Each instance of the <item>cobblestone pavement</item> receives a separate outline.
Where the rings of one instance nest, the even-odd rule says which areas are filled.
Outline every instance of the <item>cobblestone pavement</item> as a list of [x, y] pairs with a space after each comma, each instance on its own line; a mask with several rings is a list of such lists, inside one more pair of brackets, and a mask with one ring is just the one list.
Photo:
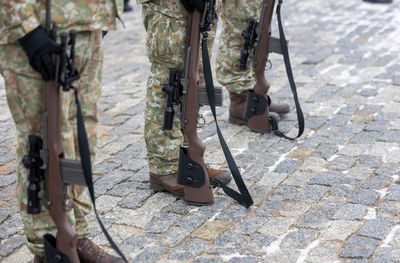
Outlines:
[[[263, 135], [251, 133], [247, 128], [230, 125], [227, 121], [228, 98], [225, 92], [225, 106], [218, 110], [219, 118], [225, 136], [255, 201], [255, 205], [247, 210], [235, 203], [220, 191], [216, 190], [216, 203], [209, 207], [193, 207], [165, 193], [154, 194], [149, 188], [143, 134], [144, 89], [149, 67], [145, 52], [145, 33], [141, 23], [139, 7], [135, 6], [134, 12], [124, 15], [126, 29], [108, 33], [105, 42], [104, 86], [102, 95], [100, 141], [95, 168], [97, 203], [103, 219], [111, 234], [132, 262], [400, 262], [400, 115], [400, 26], [400, 2], [395, 0], [392, 5], [373, 5], [358, 1], [334, 0], [318, 1], [306, 0], [299, 1], [287, 0], [283, 12], [286, 34], [289, 40], [292, 62], [306, 121], [306, 133], [294, 143], [269, 134]], [[15, 128], [6, 104], [4, 82], [0, 80], [0, 205], [0, 262], [28, 262], [32, 257], [23, 245], [22, 228], [15, 202]], [[207, 145], [206, 161], [217, 167], [225, 166], [209, 109], [201, 109], [207, 120], [207, 126], [199, 131]], [[274, 100], [292, 102], [282, 60], [279, 56], [271, 56], [273, 68], [268, 74], [272, 83], [271, 94]], [[281, 121], [281, 129], [296, 134], [296, 116], [293, 112]], [[91, 235], [98, 244], [108, 245], [92, 215]]]

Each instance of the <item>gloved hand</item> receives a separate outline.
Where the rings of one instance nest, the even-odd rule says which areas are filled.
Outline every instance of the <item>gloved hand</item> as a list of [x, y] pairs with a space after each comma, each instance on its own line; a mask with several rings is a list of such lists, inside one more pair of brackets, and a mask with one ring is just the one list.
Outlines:
[[201, 12], [205, 11], [204, 10], [206, 1], [204, 0], [181, 0], [181, 2], [184, 6], [189, 12], [193, 12], [194, 10], [194, 8]]
[[52, 53], [60, 53], [61, 47], [53, 40], [49, 37], [46, 31], [43, 27], [39, 26], [27, 34], [23, 37], [17, 40], [22, 47], [29, 59], [29, 63], [33, 69], [40, 73], [40, 74], [45, 81], [48, 81], [55, 78], [56, 67], [51, 58]]

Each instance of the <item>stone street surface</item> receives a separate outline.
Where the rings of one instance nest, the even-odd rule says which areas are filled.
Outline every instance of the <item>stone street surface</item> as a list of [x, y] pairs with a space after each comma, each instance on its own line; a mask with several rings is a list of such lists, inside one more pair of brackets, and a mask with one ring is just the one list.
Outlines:
[[[220, 189], [215, 189], [215, 205], [207, 207], [190, 206], [166, 193], [154, 193], [150, 190], [143, 132], [146, 81], [149, 71], [149, 65], [145, 53], [145, 32], [141, 21], [140, 8], [133, 0], [134, 11], [123, 16], [127, 28], [108, 33], [105, 39], [105, 60], [103, 90], [101, 102], [100, 139], [95, 167], [95, 187], [98, 209], [108, 230], [131, 262], [377, 262], [400, 262], [400, 62], [400, 2], [396, 0], [390, 5], [376, 5], [353, 0], [297, 1], [284, 1], [283, 16], [298, 92], [306, 119], [306, 131], [298, 141], [289, 141], [270, 134], [256, 134], [241, 126], [228, 124], [228, 95], [225, 90], [224, 106], [218, 110], [219, 124], [256, 203], [249, 209], [245, 209], [226, 196]], [[15, 128], [6, 102], [4, 82], [1, 78], [0, 90], [0, 262], [28, 262], [32, 257], [23, 244], [23, 229], [15, 201]], [[282, 58], [271, 54], [273, 69], [267, 72], [271, 85], [270, 94], [273, 100], [288, 102], [294, 108]], [[208, 124], [198, 132], [207, 145], [205, 160], [215, 167], [226, 167], [209, 108], [201, 110]], [[93, 214], [90, 215], [91, 235], [94, 241], [110, 250]], [[293, 111], [280, 122], [281, 129], [294, 136], [297, 131], [296, 115]], [[277, 25], [274, 17], [273, 34], [277, 35]]]

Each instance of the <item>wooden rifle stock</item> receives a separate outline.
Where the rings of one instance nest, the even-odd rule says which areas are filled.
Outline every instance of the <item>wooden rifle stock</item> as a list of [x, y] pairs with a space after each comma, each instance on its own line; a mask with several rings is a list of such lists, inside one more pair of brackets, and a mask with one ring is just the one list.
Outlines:
[[[59, 86], [56, 81], [50, 80], [45, 83], [44, 122], [45, 136], [44, 149], [47, 153], [48, 159], [47, 164], [46, 179], [47, 191], [48, 195], [47, 197], [50, 214], [57, 228], [56, 241], [56, 248], [68, 257], [71, 263], [80, 263], [76, 246], [78, 238], [77, 234], [68, 221], [66, 213], [65, 201], [66, 195], [66, 190], [62, 178], [60, 162], [60, 158], [63, 158], [64, 152], [61, 137], [61, 130], [60, 111], [61, 107], [60, 96], [61, 91]], [[57, 65], [59, 62], [56, 55], [53, 56], [53, 61]]]
[[[266, 95], [268, 91], [270, 86], [265, 76], [265, 70], [268, 56], [269, 52], [270, 36], [270, 30], [272, 18], [275, 2], [275, 0], [265, 0], [263, 6], [260, 22], [258, 26], [257, 33], [258, 39], [256, 47], [254, 61], [253, 66], [256, 77], [256, 83], [254, 87], [254, 93], [260, 96], [256, 97], [251, 98], [257, 101]], [[248, 118], [248, 126], [253, 130], [262, 132], [271, 131], [271, 127], [269, 119], [269, 108], [267, 105], [265, 112], [261, 114], [255, 114]]]
[[185, 120], [184, 131], [188, 141], [188, 146], [186, 150], [187, 157], [196, 162], [194, 165], [200, 165], [204, 175], [204, 184], [200, 187], [191, 187], [188, 178], [191, 178], [189, 174], [184, 180], [189, 184], [184, 184], [185, 201], [195, 204], [201, 205], [212, 204], [214, 201], [213, 194], [211, 189], [206, 167], [203, 157], [206, 146], [197, 135], [198, 111], [198, 95], [197, 91], [198, 83], [198, 62], [200, 43], [200, 33], [201, 13], [195, 9], [194, 12], [189, 15], [188, 29], [186, 42], [187, 42], [185, 61], [185, 65], [189, 65], [185, 71], [184, 79], [188, 79], [188, 86], [186, 98]]

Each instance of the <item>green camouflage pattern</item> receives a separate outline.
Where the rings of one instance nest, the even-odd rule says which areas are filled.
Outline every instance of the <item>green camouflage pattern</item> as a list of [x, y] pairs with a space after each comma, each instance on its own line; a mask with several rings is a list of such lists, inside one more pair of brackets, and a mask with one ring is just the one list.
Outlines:
[[[0, 72], [5, 81], [7, 101], [17, 130], [17, 155], [16, 159], [17, 166], [16, 170], [17, 176], [17, 196], [21, 219], [24, 225], [25, 241], [30, 251], [36, 255], [44, 256], [42, 236], [46, 233], [56, 234], [56, 227], [47, 210], [43, 199], [42, 206], [42, 212], [36, 217], [27, 213], [27, 195], [26, 190], [28, 183], [28, 171], [22, 164], [21, 160], [28, 151], [27, 139], [29, 134], [36, 134], [42, 136], [42, 110], [44, 83], [39, 74], [30, 67], [27, 59], [21, 47], [13, 42], [6, 45], [0, 45]], [[76, 55], [75, 64], [81, 75], [80, 80], [75, 83], [79, 90], [79, 98], [81, 105], [88, 137], [92, 160], [94, 160], [97, 140], [98, 104], [100, 97], [103, 59], [102, 48], [102, 37], [101, 30], [90, 32], [78, 32], [76, 43]], [[75, 117], [76, 112], [73, 91], [61, 94], [62, 108], [61, 116], [62, 134], [65, 158], [72, 159], [77, 159], [79, 155], [78, 150]], [[85, 217], [91, 210], [91, 203], [82, 186], [70, 186], [67, 191], [76, 205], [67, 214], [70, 224], [74, 226], [79, 237], [88, 236], [88, 223]]]
[[258, 21], [261, 13], [263, 1], [259, 0], [247, 1], [249, 0], [222, 0], [222, 6], [220, 14], [222, 21], [222, 31], [216, 60], [217, 60], [216, 76], [219, 83], [223, 86], [227, 88], [230, 93], [240, 93], [245, 90], [252, 89], [255, 83], [255, 75], [253, 71], [252, 63], [252, 59], [248, 59], [247, 70], [240, 70], [237, 65], [240, 57], [240, 51], [243, 47], [243, 43], [244, 41], [241, 35], [243, 30], [247, 27], [247, 18], [253, 18]]
[[[181, 4], [179, 0], [162, 0], [146, 1], [140, 0], [139, 3], [142, 3], [142, 17], [144, 26], [147, 32], [146, 47], [146, 52], [151, 64], [151, 71], [147, 83], [145, 118], [145, 129], [144, 134], [147, 147], [147, 153], [150, 171], [157, 175], [163, 175], [176, 173], [178, 169], [179, 148], [183, 143], [184, 139], [180, 127], [180, 119], [175, 115], [173, 123], [173, 129], [170, 131], [162, 131], [163, 115], [163, 110], [165, 103], [165, 94], [162, 90], [162, 85], [168, 82], [168, 68], [174, 68], [183, 69], [185, 40], [188, 13]], [[175, 106], [175, 112], [180, 110]]]
[[[83, 1], [53, 0], [51, 6], [52, 21], [56, 23], [59, 31], [66, 31], [73, 29], [80, 31], [107, 30], [115, 29], [115, 18], [122, 14], [123, 6], [123, 0], [89, 0]], [[40, 25], [45, 26], [45, 18], [46, 14], [45, 10], [46, 4], [46, 0], [18, 0], [12, 1], [4, 0], [0, 0], [0, 44], [12, 43]]]
[[[174, 0], [170, 1], [164, 0], [138, 0], [142, 5], [142, 15], [144, 26], [147, 32], [146, 51], [148, 57], [151, 64], [151, 72], [147, 82], [146, 104], [145, 115], [145, 138], [147, 149], [147, 153], [150, 171], [154, 174], [159, 175], [163, 175], [176, 173], [178, 169], [179, 147], [185, 144], [185, 140], [180, 127], [180, 121], [176, 113], [173, 122], [173, 129], [169, 131], [162, 131], [163, 115], [163, 111], [165, 104], [165, 94], [162, 90], [162, 85], [168, 82], [168, 68], [175, 68], [183, 70], [187, 21], [188, 17], [188, 13], [179, 0]], [[213, 31], [209, 33], [209, 52], [212, 48], [212, 43], [215, 36], [215, 26]], [[199, 56], [200, 61], [199, 66], [199, 76], [200, 82], [203, 82], [201, 62], [201, 56]], [[176, 105], [175, 112], [180, 111]]]

